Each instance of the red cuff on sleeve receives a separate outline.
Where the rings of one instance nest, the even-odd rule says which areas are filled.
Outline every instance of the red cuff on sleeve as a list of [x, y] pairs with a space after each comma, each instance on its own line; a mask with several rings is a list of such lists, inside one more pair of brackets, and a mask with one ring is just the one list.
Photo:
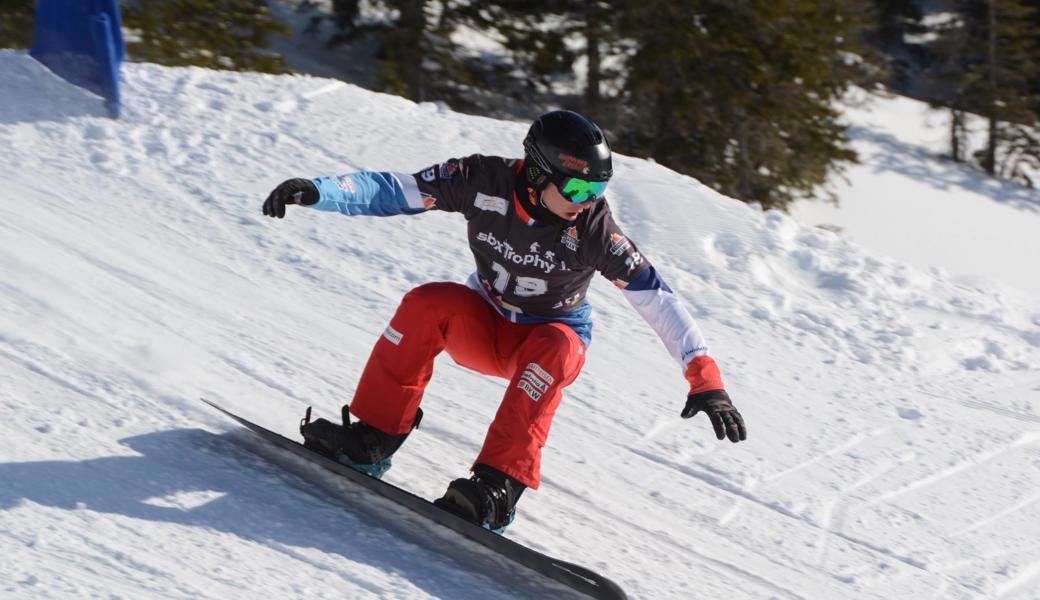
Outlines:
[[692, 394], [714, 390], [720, 390], [725, 389], [718, 367], [714, 360], [710, 357], [705, 355], [695, 357], [688, 365], [684, 375], [691, 385], [690, 394]]

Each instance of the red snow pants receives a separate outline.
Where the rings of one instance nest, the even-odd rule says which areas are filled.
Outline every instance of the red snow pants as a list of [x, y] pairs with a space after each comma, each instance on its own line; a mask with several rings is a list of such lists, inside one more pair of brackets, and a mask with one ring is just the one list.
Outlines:
[[585, 359], [585, 345], [571, 328], [560, 323], [520, 324], [509, 322], [476, 292], [465, 286], [453, 283], [429, 283], [414, 289], [406, 294], [382, 337], [377, 341], [358, 384], [350, 409], [354, 416], [387, 433], [404, 433], [410, 430], [425, 389], [432, 375], [435, 356], [445, 350], [460, 365], [485, 374], [508, 379], [509, 384], [475, 463], [484, 464], [500, 470], [533, 489], [539, 488], [541, 450], [545, 443], [564, 388], [577, 378]]

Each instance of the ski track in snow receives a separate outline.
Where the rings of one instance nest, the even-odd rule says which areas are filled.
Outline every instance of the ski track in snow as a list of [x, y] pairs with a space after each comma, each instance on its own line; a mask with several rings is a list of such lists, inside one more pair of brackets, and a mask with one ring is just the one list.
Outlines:
[[[19, 93], [0, 93], [0, 173], [7, 216], [0, 224], [0, 416], [3, 438], [0, 467], [0, 595], [23, 598], [112, 596], [182, 598], [529, 598], [531, 590], [467, 565], [467, 554], [406, 523], [382, 523], [379, 509], [353, 507], [357, 497], [290, 472], [194, 399], [213, 396], [244, 416], [291, 436], [306, 405], [326, 416], [337, 416], [402, 293], [428, 280], [463, 280], [472, 268], [460, 218], [442, 214], [386, 219], [347, 218], [294, 208], [278, 223], [259, 215], [261, 199], [281, 179], [369, 169], [416, 171], [444, 158], [477, 152], [515, 156], [526, 125], [472, 117], [327, 80], [126, 65], [124, 118], [107, 120], [100, 100], [64, 83], [21, 53], [0, 50], [0, 78]], [[682, 421], [683, 381], [666, 351], [608, 281], [593, 283], [596, 328], [585, 371], [564, 399], [546, 449], [542, 490], [526, 493], [509, 537], [562, 559], [585, 565], [619, 582], [633, 598], [1040, 598], [1040, 302], [1011, 288], [971, 286], [870, 253], [834, 234], [721, 197], [697, 182], [649, 162], [619, 157], [611, 201], [619, 220], [697, 317], [750, 431], [745, 443], [716, 442], [704, 415]], [[396, 459], [388, 480], [430, 498], [469, 469], [504, 386], [441, 360], [425, 400], [426, 419]]]

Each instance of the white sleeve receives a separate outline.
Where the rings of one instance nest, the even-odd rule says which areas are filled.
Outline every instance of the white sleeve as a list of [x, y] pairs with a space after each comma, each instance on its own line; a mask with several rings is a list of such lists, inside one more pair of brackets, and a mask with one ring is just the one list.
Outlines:
[[684, 370], [693, 358], [709, 354], [707, 344], [697, 324], [676, 295], [661, 282], [661, 285], [646, 289], [632, 290], [631, 286], [622, 290], [625, 297], [662, 340], [669, 352]]

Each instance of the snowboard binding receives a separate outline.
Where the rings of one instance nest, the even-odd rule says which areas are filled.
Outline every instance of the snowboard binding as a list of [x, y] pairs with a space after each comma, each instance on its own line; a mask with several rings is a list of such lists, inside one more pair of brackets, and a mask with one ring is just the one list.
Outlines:
[[502, 536], [507, 526], [514, 521], [516, 512], [515, 505], [526, 486], [502, 472], [486, 465], [479, 464], [474, 467], [474, 474], [468, 479], [457, 479], [451, 482], [444, 496], [434, 501], [434, 505]]
[[[304, 440], [304, 446], [309, 449], [378, 479], [382, 477], [391, 467], [391, 456], [398, 450], [410, 433], [400, 434], [387, 434], [362, 421], [351, 422], [348, 404], [342, 407], [342, 425], [320, 418], [311, 422], [312, 408], [308, 407], [299, 427]], [[411, 430], [417, 428], [422, 418], [422, 409], [418, 409]]]

